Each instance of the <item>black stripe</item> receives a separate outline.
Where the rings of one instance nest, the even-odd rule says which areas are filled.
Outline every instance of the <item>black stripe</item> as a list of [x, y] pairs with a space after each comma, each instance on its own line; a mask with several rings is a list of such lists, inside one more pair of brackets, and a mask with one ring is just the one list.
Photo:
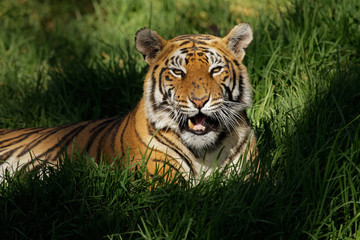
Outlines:
[[0, 134], [2, 134], [7, 133], [11, 131], [10, 129], [0, 129]]
[[[189, 51], [189, 49], [187, 48], [182, 48], [184, 49], [180, 49], [181, 54], [188, 53]], [[167, 64], [166, 63], [166, 65], [167, 65]]]
[[191, 40], [191, 37], [195, 36], [193, 35], [182, 35], [177, 37], [176, 36], [175, 40]]
[[[55, 128], [37, 128], [31, 129], [34, 131], [32, 132], [31, 132], [19, 135], [11, 139], [15, 139], [21, 136], [23, 136], [25, 137], [14, 142], [12, 142], [7, 145], [2, 145], [1, 147], [3, 148], [8, 147], [26, 140], [27, 138], [31, 137], [35, 134], [44, 131], [50, 131], [45, 135], [39, 135], [37, 139], [35, 136], [35, 139], [28, 144], [27, 145], [23, 150], [24, 154], [28, 152], [29, 150], [30, 149], [34, 147], [28, 147], [28, 146], [33, 144], [34, 142], [35, 141], [41, 138], [45, 138], [42, 136], [48, 136], [72, 125], [68, 124], [67, 125], [63, 125]], [[26, 128], [25, 130], [27, 130]]]
[[158, 83], [158, 87], [161, 94], [164, 94], [164, 92], [162, 88], [162, 83], [161, 85], [162, 77], [163, 73], [168, 69], [166, 68], [162, 68], [159, 74]]
[[[184, 159], [186, 164], [187, 164], [190, 169], [191, 172], [195, 175], [197, 174], [194, 169], [189, 158], [171, 141], [159, 131], [157, 136], [156, 134], [155, 137], [159, 142], [160, 142], [167, 146], [173, 150], [180, 156]], [[163, 142], [162, 139], [163, 139], [168, 142], [167, 143]]]
[[225, 58], [226, 55], [227, 57], [229, 53], [219, 48], [216, 48], [217, 51], [221, 52], [223, 57]]
[[172, 56], [170, 59], [172, 65], [176, 65], [175, 62], [175, 56]]
[[207, 62], [207, 60], [205, 61], [201, 59], [198, 59], [199, 61], [206, 64]]
[[239, 93], [240, 91], [239, 97], [235, 100], [241, 102], [243, 102], [244, 101], [243, 96], [244, 95], [242, 91], [243, 91], [243, 83], [244, 85], [243, 77], [240, 72], [239, 79]]
[[208, 45], [208, 43], [203, 41], [196, 41], [196, 44], [203, 45]]
[[[4, 161], [4, 162], [15, 152], [20, 148], [21, 148], [21, 146], [13, 149], [12, 149], [4, 154], [0, 155], [0, 161]], [[0, 164], [1, 166], [1, 162]]]
[[123, 147], [124, 143], [124, 139], [122, 138], [124, 138], [124, 134], [127, 129], [127, 128], [129, 121], [130, 118], [132, 114], [132, 112], [131, 112], [126, 116], [127, 118], [125, 125], [121, 134], [120, 141], [121, 139], [121, 147], [122, 153], [125, 153], [125, 149]]
[[[133, 121], [135, 133], [140, 142], [147, 148], [149, 145], [149, 143], [145, 143], [142, 139], [142, 138], [137, 130], [136, 126], [135, 128], [136, 124], [136, 114], [134, 117], [134, 123]], [[147, 121], [148, 132], [150, 132], [148, 124], [149, 124], [149, 121]], [[150, 136], [152, 136], [151, 134]]]
[[126, 116], [124, 117], [122, 117], [118, 118], [117, 123], [117, 124], [114, 128], [112, 139], [111, 141], [114, 145], [113, 147], [115, 147], [115, 140], [116, 137], [120, 127]]
[[105, 121], [100, 124], [96, 125], [96, 126], [89, 130], [89, 133], [92, 133], [90, 137], [88, 138], [86, 146], [84, 147], [84, 151], [89, 152], [89, 150], [93, 144], [95, 140], [95, 139], [103, 129], [107, 127], [110, 122], [114, 121], [114, 118], [112, 118]]
[[203, 51], [204, 52], [209, 53], [213, 53], [209, 51], [209, 47], [198, 46], [198, 49]]
[[[52, 151], [57, 148], [59, 148], [58, 152], [55, 155], [51, 160], [49, 158], [49, 161], [53, 161], [57, 159], [64, 148], [65, 150], [71, 141], [73, 141], [74, 137], [78, 135], [82, 130], [88, 126], [86, 123], [85, 125], [79, 126], [75, 129], [68, 133], [56, 144], [52, 147], [47, 150], [37, 157], [40, 158], [44, 156]], [[68, 140], [64, 140], [68, 138]]]
[[[0, 141], [0, 142], [1, 147], [6, 147], [12, 145], [21, 141], [25, 139], [34, 133], [36, 133], [44, 129], [37, 129], [32, 132], [29, 132], [21, 134], [11, 138], [3, 140], [4, 141]], [[16, 139], [21, 137], [25, 137], [15, 142], [12, 142], [8, 145], [1, 145], [1, 144], [5, 143], [9, 141], [15, 140]], [[20, 132], [23, 130], [17, 130]], [[13, 132], [15, 131], [10, 131]]]
[[[239, 90], [239, 94], [234, 100], [234, 96], [231, 95], [233, 100], [234, 101], [238, 102], [242, 102], [243, 101], [242, 96], [243, 98], [243, 78], [241, 74], [241, 72], [238, 78], [237, 74], [235, 70], [234, 63], [226, 59], [227, 62], [231, 71], [233, 76], [232, 75], [233, 81], [231, 82], [234, 82], [233, 86], [231, 90], [231, 93], [238, 85]], [[238, 63], [236, 61], [235, 65], [238, 67], [239, 67]]]
[[159, 159], [154, 159], [151, 161], [156, 162], [163, 163], [165, 165], [171, 166], [169, 167], [177, 172], [179, 171], [179, 167], [177, 167], [169, 162], [170, 161], [163, 159], [165, 160]]
[[231, 93], [234, 90], [237, 82], [237, 76], [234, 66], [232, 62], [228, 62], [228, 64], [230, 68], [232, 73], [232, 77], [233, 81], [229, 81], [232, 83], [231, 89]]
[[224, 76], [225, 77], [221, 80], [224, 84], [229, 78], [229, 75], [228, 75]]
[[229, 101], [233, 101], [231, 92], [230, 88], [225, 85], [226, 84], [221, 83], [220, 85], [224, 87], [222, 88], [224, 88], [226, 93], [228, 94], [229, 100]]
[[88, 125], [96, 122], [99, 121], [99, 122], [102, 121], [100, 124], [98, 124], [94, 127], [90, 129], [89, 133], [97, 131], [99, 128], [104, 129], [102, 128], [107, 127], [105, 126], [109, 124], [108, 123], [113, 121], [116, 118], [108, 118], [110, 119], [102, 120], [96, 120], [91, 122], [90, 121]]
[[213, 145], [218, 145], [226, 138], [227, 134], [224, 130], [223, 133], [222, 131], [216, 140], [216, 144]]
[[153, 74], [151, 79], [152, 81], [151, 89], [150, 98], [151, 103], [155, 103], [153, 104], [150, 104], [150, 107], [153, 109], [151, 110], [155, 112], [157, 108], [158, 107], [154, 105], [156, 105], [155, 102], [156, 104], [154, 93], [155, 91], [156, 79]]
[[180, 47], [191, 42], [192, 41], [187, 40], [187, 41], [182, 42], [180, 45]]
[[[34, 135], [32, 133], [30, 133], [28, 134], [22, 135], [20, 135], [24, 137], [17, 140], [18, 141], [11, 142], [6, 145], [1, 145], [1, 148], [10, 147], [11, 147], [11, 146], [26, 140], [28, 138]], [[12, 139], [14, 139], [13, 137]]]
[[179, 60], [180, 56], [178, 55], [177, 55], [174, 60], [175, 60], [176, 65], [179, 65]]
[[165, 80], [169, 81], [173, 81], [174, 80], [168, 77], [170, 76], [165, 76]]
[[[39, 137], [34, 139], [34, 140], [29, 143], [24, 147], [23, 146], [23, 151], [18, 155], [17, 156], [17, 157], [21, 157], [28, 153], [29, 151], [38, 145], [44, 140], [55, 133], [63, 129], [65, 129], [62, 127], [57, 127], [59, 128], [55, 128], [45, 134], [39, 135]], [[70, 126], [66, 126], [65, 128], [67, 127], [72, 127]]]
[[[248, 131], [242, 142], [235, 147], [235, 149], [232, 154], [228, 156], [228, 159], [231, 159], [233, 161], [234, 159], [232, 158], [236, 157], [234, 156], [243, 150], [243, 148], [244, 144], [248, 142], [249, 138], [249, 131]], [[242, 153], [243, 155], [243, 152]]]
[[156, 130], [155, 129], [153, 125], [156, 123], [151, 123], [149, 119], [147, 122], [147, 130], [149, 135], [152, 136], [154, 135], [154, 131], [152, 130]]
[[113, 119], [113, 123], [110, 123], [112, 124], [108, 126], [108, 128], [101, 138], [98, 145], [97, 152], [96, 152], [97, 154], [101, 153], [104, 148], [105, 137], [106, 138], [113, 130], [115, 125], [116, 126], [120, 121], [121, 123], [121, 119]]
[[235, 59], [234, 58], [233, 62], [236, 66], [236, 67], [240, 68], [240, 66], [239, 62]]
[[[211, 105], [212, 108], [215, 107], [223, 105], [223, 103], [219, 102], [216, 103]], [[215, 100], [219, 99], [218, 97], [217, 99], [213, 99], [214, 102]]]
[[202, 35], [197, 35], [197, 37], [198, 39], [207, 41], [212, 39], [213, 38], [209, 35], [205, 35], [201, 34]]

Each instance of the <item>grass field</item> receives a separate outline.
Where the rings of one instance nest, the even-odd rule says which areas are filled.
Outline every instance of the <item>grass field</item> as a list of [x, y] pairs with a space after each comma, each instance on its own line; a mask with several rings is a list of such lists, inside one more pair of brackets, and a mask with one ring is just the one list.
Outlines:
[[234, 176], [225, 181], [216, 174], [191, 189], [186, 183], [179, 184], [168, 183], [150, 191], [148, 182], [144, 181], [140, 173], [104, 163], [97, 166], [86, 156], [64, 156], [60, 170], [46, 169], [49, 174], [40, 179], [35, 173], [21, 178], [15, 176], [0, 184], [0, 227], [1, 239], [360, 239], [360, 3], [356, 0], [279, 0], [275, 1], [219, 0], [178, 1], [112, 0], [97, 1], [79, 0], [2, 0], [0, 4], [0, 128], [44, 127], [126, 114], [136, 104], [142, 93], [142, 82], [147, 69], [141, 55], [134, 49], [133, 39], [136, 31], [143, 27], [150, 27], [167, 39], [183, 33], [206, 33], [224, 36], [238, 22], [250, 22], [254, 31], [254, 41], [247, 50], [245, 61], [253, 85], [254, 99], [253, 106], [248, 112], [259, 139], [259, 157], [264, 171], [268, 171], [269, 175], [245, 180], [243, 175]]

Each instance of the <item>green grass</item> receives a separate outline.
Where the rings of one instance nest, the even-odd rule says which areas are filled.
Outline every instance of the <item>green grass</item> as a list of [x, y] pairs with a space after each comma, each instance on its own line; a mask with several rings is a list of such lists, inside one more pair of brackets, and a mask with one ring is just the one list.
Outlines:
[[248, 112], [259, 139], [259, 157], [263, 171], [268, 171], [268, 176], [254, 177], [244, 181], [244, 173], [224, 181], [218, 174], [192, 188], [185, 183], [178, 184], [168, 183], [150, 191], [151, 183], [145, 181], [141, 173], [104, 163], [97, 166], [86, 156], [65, 156], [59, 170], [43, 169], [49, 173], [41, 178], [35, 173], [20, 177], [10, 177], [0, 185], [0, 232], [3, 239], [360, 239], [360, 57], [360, 5], [357, 0], [297, 1], [208, 1], [142, 1], [138, 0], [74, 1], [6, 1], [0, 1], [0, 128], [14, 128], [56, 125], [125, 114], [136, 104], [142, 93], [142, 81], [147, 69], [142, 57], [134, 50], [133, 37], [140, 27], [150, 27], [166, 38], [185, 33], [206, 33], [223, 35], [239, 21], [250, 22], [254, 30], [254, 41], [247, 50], [245, 63], [248, 68], [254, 92], [254, 105]]

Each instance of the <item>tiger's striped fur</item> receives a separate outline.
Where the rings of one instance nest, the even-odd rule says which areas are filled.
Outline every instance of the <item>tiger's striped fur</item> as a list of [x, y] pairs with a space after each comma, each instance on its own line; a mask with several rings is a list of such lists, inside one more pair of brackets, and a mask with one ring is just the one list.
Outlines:
[[[256, 140], [245, 111], [251, 105], [252, 94], [246, 67], [242, 63], [246, 49], [252, 40], [252, 30], [248, 24], [239, 24], [233, 28], [226, 37], [220, 38], [209, 35], [182, 35], [166, 41], [154, 31], [145, 28], [138, 31], [135, 40], [136, 49], [142, 54], [149, 67], [144, 83], [143, 97], [134, 109], [123, 118], [114, 118], [94, 121], [90, 121], [50, 128], [32, 128], [16, 130], [0, 130], [0, 171], [11, 170], [18, 166], [28, 165], [31, 158], [44, 159], [43, 163], [56, 162], [63, 148], [70, 153], [79, 149], [98, 159], [101, 154], [113, 157], [123, 154], [129, 147], [130, 159], [136, 162], [141, 160], [148, 147], [153, 149], [147, 165], [150, 174], [154, 174], [155, 168], [166, 161], [164, 167], [179, 170], [187, 176], [199, 177], [204, 171], [208, 174], [216, 167], [224, 167], [232, 164], [242, 166], [238, 162], [245, 153], [247, 161], [253, 160], [252, 156], [256, 150]], [[244, 152], [248, 147], [250, 152]]]

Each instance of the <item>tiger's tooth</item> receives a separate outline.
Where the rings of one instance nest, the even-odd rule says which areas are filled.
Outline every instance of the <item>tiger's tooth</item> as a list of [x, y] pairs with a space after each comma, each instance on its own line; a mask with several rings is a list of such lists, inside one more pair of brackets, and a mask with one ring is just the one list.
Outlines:
[[190, 119], [188, 119], [188, 125], [189, 129], [193, 129], [194, 127], [194, 125]]
[[202, 125], [198, 125], [194, 126], [193, 130], [198, 131], [205, 131], [206, 127], [205, 127]]

